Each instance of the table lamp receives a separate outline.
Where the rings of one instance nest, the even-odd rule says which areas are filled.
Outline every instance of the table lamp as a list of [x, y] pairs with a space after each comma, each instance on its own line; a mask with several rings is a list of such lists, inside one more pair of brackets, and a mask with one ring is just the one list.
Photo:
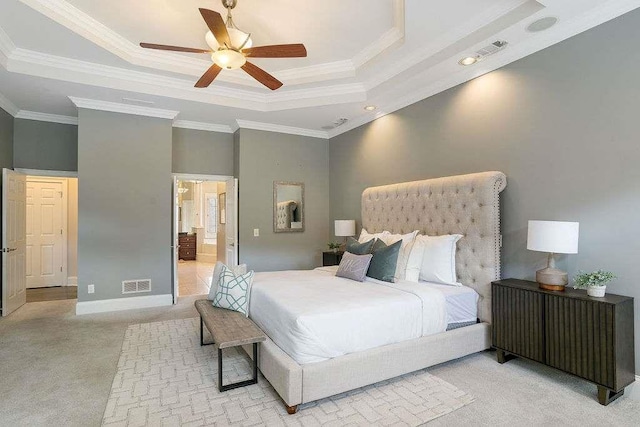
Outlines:
[[548, 262], [547, 267], [536, 272], [536, 280], [542, 289], [553, 291], [563, 291], [568, 282], [568, 273], [556, 268], [555, 267], [554, 253], [571, 254], [578, 254], [579, 222], [549, 221], [537, 221], [533, 220], [528, 222], [528, 228], [527, 249], [535, 251], [548, 252]]
[[346, 243], [346, 237], [355, 236], [356, 232], [356, 227], [355, 220], [335, 220], [334, 225], [334, 232], [335, 236], [340, 237], [345, 237], [345, 245]]

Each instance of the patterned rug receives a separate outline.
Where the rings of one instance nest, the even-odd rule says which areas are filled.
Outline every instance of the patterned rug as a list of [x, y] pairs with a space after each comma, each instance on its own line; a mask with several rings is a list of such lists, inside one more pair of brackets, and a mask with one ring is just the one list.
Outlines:
[[[280, 398], [264, 377], [260, 376], [258, 384], [219, 393], [217, 385], [217, 349], [213, 346], [199, 346], [199, 318], [132, 325], [127, 329], [118, 366], [103, 419], [104, 426], [169, 426], [236, 425], [241, 426], [276, 425], [403, 425], [416, 426], [456, 410], [474, 401], [471, 396], [424, 370], [301, 406], [298, 414], [288, 415]], [[224, 383], [240, 381], [251, 377], [250, 359], [242, 350], [224, 349]]]

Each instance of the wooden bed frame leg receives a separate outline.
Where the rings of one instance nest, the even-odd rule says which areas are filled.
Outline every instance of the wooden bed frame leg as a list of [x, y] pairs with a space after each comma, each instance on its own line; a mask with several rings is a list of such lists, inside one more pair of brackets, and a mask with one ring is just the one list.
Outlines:
[[291, 415], [296, 414], [298, 410], [298, 405], [290, 406], [289, 406], [285, 404], [286, 409], [288, 414]]

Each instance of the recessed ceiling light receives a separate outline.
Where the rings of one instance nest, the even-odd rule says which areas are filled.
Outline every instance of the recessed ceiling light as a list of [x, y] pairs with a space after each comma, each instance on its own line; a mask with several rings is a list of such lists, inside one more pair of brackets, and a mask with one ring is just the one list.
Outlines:
[[368, 105], [363, 108], [367, 111], [373, 111], [377, 109], [378, 108], [374, 105]]
[[462, 58], [458, 63], [463, 66], [469, 66], [474, 64], [478, 62], [478, 58], [476, 57], [464, 57], [466, 58]]
[[526, 27], [526, 30], [530, 32], [539, 32], [544, 31], [554, 26], [558, 22], [558, 18], [554, 17], [546, 17], [537, 20], [533, 22]]

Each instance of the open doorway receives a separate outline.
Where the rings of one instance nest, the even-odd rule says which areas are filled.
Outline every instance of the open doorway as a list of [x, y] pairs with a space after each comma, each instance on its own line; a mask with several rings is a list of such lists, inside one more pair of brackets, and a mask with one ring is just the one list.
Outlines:
[[68, 299], [77, 299], [77, 244], [78, 222], [78, 180], [74, 177], [62, 177], [27, 175], [26, 180], [26, 248], [25, 253], [26, 275], [26, 302], [35, 302]]
[[227, 177], [176, 175], [174, 183], [175, 200], [174, 213], [174, 224], [176, 247], [174, 255], [175, 281], [174, 290], [175, 296], [205, 295], [209, 293], [212, 275], [216, 261], [235, 264], [235, 257], [229, 253], [229, 247], [235, 247], [237, 233], [234, 220], [236, 208], [233, 202], [234, 196], [229, 197], [228, 190], [235, 192], [235, 180]]

